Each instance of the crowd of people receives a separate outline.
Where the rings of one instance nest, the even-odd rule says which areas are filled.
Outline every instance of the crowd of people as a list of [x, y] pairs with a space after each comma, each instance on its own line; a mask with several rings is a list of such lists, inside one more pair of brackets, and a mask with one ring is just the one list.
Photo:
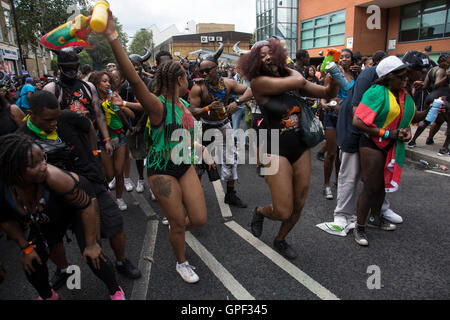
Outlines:
[[[185, 257], [185, 232], [206, 225], [208, 213], [201, 178], [206, 171], [213, 182], [214, 172], [226, 185], [225, 203], [240, 208], [248, 207], [236, 189], [238, 161], [237, 132], [240, 127], [256, 129], [258, 138], [254, 146], [246, 139], [246, 148], [265, 149], [264, 155], [257, 151], [257, 175], [265, 177], [272, 200], [253, 209], [249, 218], [251, 232], [256, 238], [262, 235], [265, 218], [282, 222], [273, 242], [274, 249], [288, 259], [296, 259], [298, 252], [285, 240], [299, 220], [310, 188], [311, 148], [301, 123], [304, 108], [310, 108], [322, 122], [325, 138], [316, 159], [323, 161], [323, 194], [326, 199], [334, 199], [331, 177], [334, 169], [337, 203], [333, 221], [343, 228], [355, 222], [354, 239], [362, 247], [369, 244], [366, 226], [391, 231], [404, 219], [391, 209], [386, 193], [398, 191], [405, 155], [405, 144], [413, 148], [419, 131], [412, 137], [410, 125], [424, 121], [435, 98], [442, 98], [444, 104], [431, 132], [435, 132], [449, 117], [448, 97], [450, 56], [443, 54], [436, 65], [423, 53], [411, 50], [401, 59], [379, 50], [367, 58], [348, 49], [341, 50], [338, 68], [346, 86], [342, 86], [320, 66], [311, 66], [308, 51], [299, 50], [295, 62], [290, 60], [280, 39], [274, 38], [257, 42], [249, 52], [242, 53], [236, 67], [220, 64], [223, 45], [213, 54], [190, 61], [185, 57], [175, 61], [168, 51], [156, 53], [156, 66], [150, 68], [147, 62], [152, 53], [128, 55], [119, 42], [111, 14], [104, 35], [111, 47], [116, 60], [95, 71], [89, 66], [80, 66], [78, 55], [82, 48], [68, 47], [57, 52], [59, 75], [55, 80], [37, 85], [33, 79], [26, 79], [19, 95], [3, 90], [0, 99], [0, 227], [21, 249], [21, 263], [27, 278], [39, 294], [39, 300], [58, 300], [59, 296], [56, 291], [66, 282], [69, 263], [63, 240], [68, 228], [74, 232], [83, 257], [96, 276], [104, 282], [112, 300], [125, 300], [125, 294], [116, 279], [114, 269], [135, 280], [142, 274], [126, 257], [126, 241], [122, 213], [129, 209], [123, 197], [124, 192], [144, 192], [148, 184], [152, 200], [156, 200], [164, 215], [162, 223], [169, 226], [169, 238], [176, 261], [175, 271], [188, 283], [198, 283], [199, 277]], [[209, 147], [213, 143], [205, 137], [195, 141], [195, 129], [204, 133], [212, 129], [224, 135], [221, 151], [220, 174]], [[108, 239], [115, 256], [115, 265], [99, 245], [101, 238]], [[277, 131], [278, 149], [272, 139], [262, 139], [261, 130]], [[136, 161], [138, 179], [135, 184], [130, 180], [131, 159]], [[49, 258], [57, 268], [50, 282], [47, 264]], [[449, 130], [440, 155], [448, 155]], [[263, 174], [275, 162], [278, 169], [274, 174]], [[182, 129], [187, 136], [173, 140], [174, 133]], [[360, 195], [356, 188], [361, 180], [365, 183]], [[425, 121], [420, 128], [431, 125]], [[189, 148], [179, 148], [184, 142]]]

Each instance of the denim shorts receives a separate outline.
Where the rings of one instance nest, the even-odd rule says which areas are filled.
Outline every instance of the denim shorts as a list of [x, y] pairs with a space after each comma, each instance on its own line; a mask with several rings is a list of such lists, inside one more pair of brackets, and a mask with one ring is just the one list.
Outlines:
[[323, 125], [325, 130], [336, 130], [337, 122], [337, 114], [332, 112], [324, 112]]
[[[125, 135], [122, 132], [119, 136], [113, 139], [111, 139], [111, 143], [114, 151], [115, 151], [124, 146], [127, 144], [127, 140]], [[101, 141], [100, 146], [101, 150], [105, 150], [105, 143]]]

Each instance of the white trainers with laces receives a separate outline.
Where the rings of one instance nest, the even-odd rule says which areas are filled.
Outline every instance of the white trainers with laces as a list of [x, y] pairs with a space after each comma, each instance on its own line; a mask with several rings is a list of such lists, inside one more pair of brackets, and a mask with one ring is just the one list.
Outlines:
[[145, 185], [145, 181], [143, 180], [138, 180], [138, 182], [136, 188], [136, 192], [139, 193], [143, 193], [144, 191]]
[[385, 210], [387, 211], [382, 212], [382, 216], [386, 219], [393, 223], [398, 224], [404, 223], [403, 222], [403, 218], [392, 210], [391, 209]]
[[165, 216], [162, 220], [162, 224], [166, 226], [170, 225], [169, 224], [169, 222], [167, 218]]
[[127, 210], [127, 205], [123, 199], [122, 198], [118, 198], [116, 201], [119, 208], [119, 210], [123, 211]]
[[125, 178], [124, 181], [124, 185], [127, 192], [129, 192], [133, 191], [134, 187], [132, 182], [131, 179], [129, 179]]
[[116, 180], [114, 177], [113, 180], [110, 181], [108, 185], [110, 190], [114, 190], [116, 185]]
[[195, 283], [199, 281], [199, 277], [198, 276], [193, 270], [195, 270], [195, 267], [191, 266], [187, 260], [185, 263], [176, 265], [176, 271], [178, 272], [185, 282], [190, 283]]

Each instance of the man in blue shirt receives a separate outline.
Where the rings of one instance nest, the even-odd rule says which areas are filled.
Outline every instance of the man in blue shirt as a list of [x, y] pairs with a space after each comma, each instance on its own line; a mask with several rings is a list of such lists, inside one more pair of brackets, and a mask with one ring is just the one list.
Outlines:
[[20, 96], [16, 103], [19, 108], [27, 115], [30, 108], [29, 102], [29, 99], [36, 90], [37, 89], [33, 86], [34, 82], [33, 78], [26, 78], [26, 82], [24, 86], [22, 88], [20, 94]]

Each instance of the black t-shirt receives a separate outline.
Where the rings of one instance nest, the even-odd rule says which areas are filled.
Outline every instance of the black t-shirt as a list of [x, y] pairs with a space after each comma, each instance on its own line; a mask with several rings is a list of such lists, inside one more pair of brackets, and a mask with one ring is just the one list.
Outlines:
[[[135, 103], [137, 100], [135, 96], [132, 88], [128, 81], [125, 81], [122, 85], [119, 91], [119, 94], [124, 101]], [[154, 81], [153, 80], [153, 79], [147, 77], [143, 77], [142, 79], [151, 92], [152, 90]], [[134, 126], [139, 120], [143, 114], [143, 112], [132, 110], [135, 115], [135, 119], [133, 122]]]
[[[87, 136], [91, 127], [91, 123], [89, 119], [78, 113], [70, 110], [62, 110], [57, 125], [58, 129], [57, 130], [60, 139], [71, 148], [74, 158], [74, 166], [73, 171], [78, 174], [83, 176], [90, 181], [95, 183], [102, 184], [104, 183], [106, 179], [102, 170], [100, 160], [94, 156], [88, 142]], [[17, 130], [36, 139], [40, 138], [35, 134], [25, 125]]]
[[11, 116], [11, 107], [10, 106], [3, 108], [3, 109], [0, 113], [0, 136], [5, 135], [10, 133], [14, 133], [17, 129], [17, 125], [14, 121]]
[[353, 107], [357, 107], [361, 101], [364, 94], [371, 86], [377, 78], [376, 68], [375, 66], [363, 70], [356, 80], [355, 84], [348, 93], [347, 98], [342, 102], [336, 127], [337, 143], [343, 152], [352, 153], [358, 152], [359, 148], [359, 141], [361, 132], [353, 126]]

